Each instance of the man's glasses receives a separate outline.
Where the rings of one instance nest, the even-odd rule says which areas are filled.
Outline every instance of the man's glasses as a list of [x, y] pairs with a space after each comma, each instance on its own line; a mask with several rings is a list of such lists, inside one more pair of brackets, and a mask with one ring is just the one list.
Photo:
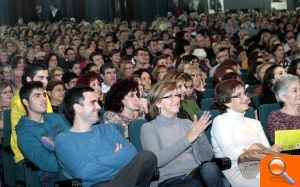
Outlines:
[[174, 94], [176, 95], [172, 95], [161, 97], [161, 99], [165, 99], [178, 97], [181, 98], [181, 94]]
[[237, 98], [242, 99], [243, 96], [249, 97], [247, 92], [246, 91], [242, 93], [239, 93], [236, 95], [229, 97], [232, 98]]

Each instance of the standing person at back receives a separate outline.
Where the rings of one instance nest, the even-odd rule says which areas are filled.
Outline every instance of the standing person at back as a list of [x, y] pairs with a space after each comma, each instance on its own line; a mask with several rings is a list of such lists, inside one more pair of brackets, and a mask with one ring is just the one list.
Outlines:
[[50, 4], [49, 8], [50, 8], [49, 16], [49, 20], [51, 23], [58, 22], [63, 18], [62, 14], [54, 4]]
[[[20, 119], [23, 115], [26, 115], [26, 112], [19, 95], [19, 91], [17, 91], [12, 100], [11, 107], [11, 123], [12, 127], [11, 140], [11, 146], [12, 150], [13, 150], [15, 163], [17, 164], [17, 173], [18, 179], [23, 180], [25, 180], [24, 173], [23, 162], [24, 164], [24, 159], [23, 155], [19, 149], [18, 144], [17, 136], [15, 128]], [[45, 89], [46, 89], [48, 82], [48, 71], [46, 67], [35, 65], [31, 65], [26, 68], [22, 78], [23, 85], [24, 84], [31, 81], [39, 81], [43, 83], [44, 90]], [[49, 96], [46, 97], [47, 101], [47, 112], [52, 112], [52, 109], [50, 101], [48, 97]]]

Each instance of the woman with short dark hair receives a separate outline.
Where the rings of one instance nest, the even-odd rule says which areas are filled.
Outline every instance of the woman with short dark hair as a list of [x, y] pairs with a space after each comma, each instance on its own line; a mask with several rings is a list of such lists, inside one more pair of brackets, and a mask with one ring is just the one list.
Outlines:
[[47, 89], [46, 88], [51, 104], [52, 108], [54, 113], [59, 113], [59, 105], [62, 104], [65, 95], [65, 91], [64, 84], [62, 81], [56, 80], [52, 80], [48, 82]]
[[99, 74], [92, 72], [88, 72], [84, 74], [81, 74], [78, 78], [77, 83], [76, 81], [76, 86], [89, 86], [94, 89], [95, 93], [98, 95], [99, 99], [99, 105], [102, 106], [103, 106], [103, 94], [101, 88], [100, 78]]
[[112, 86], [106, 96], [105, 100], [104, 109], [105, 109], [104, 118], [105, 123], [119, 123], [124, 126], [125, 132], [125, 138], [128, 138], [128, 126], [129, 122], [138, 118], [141, 105], [140, 98], [139, 87], [138, 82], [131, 78], [129, 79], [124, 79], [117, 82]]
[[[218, 103], [220, 110], [224, 112], [223, 114], [216, 117], [213, 122], [211, 133], [212, 137], [211, 140], [214, 152], [216, 158], [227, 157], [231, 158], [232, 165], [230, 169], [223, 172], [232, 186], [239, 187], [255, 187], [259, 186], [260, 182], [258, 175], [256, 174], [250, 178], [245, 178], [242, 174], [242, 170], [240, 171], [238, 164], [238, 160], [240, 156], [247, 151], [257, 150], [261, 147], [270, 148], [270, 146], [263, 129], [259, 121], [255, 119], [248, 118], [244, 116], [249, 107], [250, 100], [244, 85], [241, 81], [230, 79], [231, 80], [226, 80], [218, 84], [215, 89], [215, 97]], [[275, 146], [270, 149], [278, 152], [281, 149], [277, 146]]]

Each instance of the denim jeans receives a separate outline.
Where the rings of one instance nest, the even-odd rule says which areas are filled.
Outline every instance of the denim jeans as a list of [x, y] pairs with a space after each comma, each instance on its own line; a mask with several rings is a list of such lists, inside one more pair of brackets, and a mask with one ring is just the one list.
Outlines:
[[185, 187], [183, 186], [192, 187], [207, 187], [205, 186], [212, 187], [230, 187], [231, 185], [223, 174], [221, 170], [219, 169], [215, 163], [209, 162], [205, 162], [200, 166], [198, 167], [198, 171], [195, 176], [184, 177], [186, 176], [184, 175], [175, 177], [168, 179], [164, 181], [159, 184], [159, 187]]
[[102, 187], [117, 187], [124, 186], [129, 187], [133, 186], [142, 187], [147, 187], [150, 185], [152, 176], [157, 166], [157, 159], [155, 155], [151, 152], [149, 151], [140, 151], [131, 161], [128, 165], [123, 168], [111, 181], [96, 184], [96, 185], [93, 186]]

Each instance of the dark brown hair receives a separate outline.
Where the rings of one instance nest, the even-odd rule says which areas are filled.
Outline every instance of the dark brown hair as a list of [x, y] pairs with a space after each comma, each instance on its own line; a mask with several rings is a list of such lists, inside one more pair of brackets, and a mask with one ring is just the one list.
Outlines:
[[244, 84], [240, 81], [232, 79], [228, 80], [226, 80], [218, 84], [217, 85], [215, 89], [215, 98], [217, 102], [218, 106], [218, 107], [221, 111], [225, 111], [227, 108], [228, 107], [224, 104], [231, 102], [231, 97], [235, 90], [239, 87], [244, 87]]

